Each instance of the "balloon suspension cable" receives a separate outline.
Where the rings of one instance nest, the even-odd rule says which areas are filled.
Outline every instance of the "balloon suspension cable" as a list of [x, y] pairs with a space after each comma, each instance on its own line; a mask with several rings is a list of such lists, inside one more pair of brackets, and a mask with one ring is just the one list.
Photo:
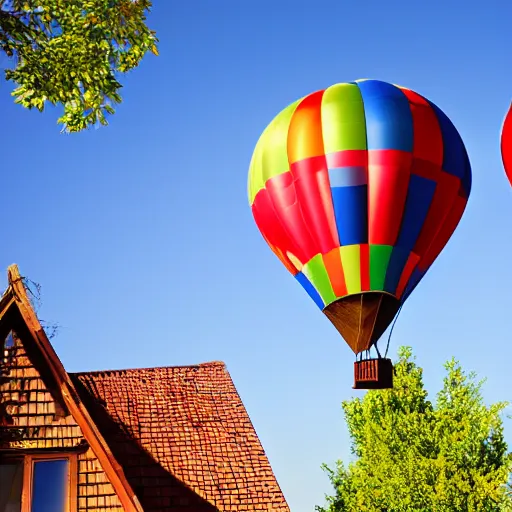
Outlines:
[[356, 362], [359, 362], [370, 358], [371, 357], [370, 353], [370, 349], [368, 349], [360, 352], [355, 355], [356, 359]]
[[[406, 299], [402, 299], [399, 308], [395, 317], [392, 324], [391, 329], [389, 334], [385, 352], [384, 357], [385, 359], [387, 356], [388, 352], [391, 338], [394, 328], [399, 316], [404, 304], [405, 300]], [[403, 297], [407, 296], [406, 295], [404, 291]]]

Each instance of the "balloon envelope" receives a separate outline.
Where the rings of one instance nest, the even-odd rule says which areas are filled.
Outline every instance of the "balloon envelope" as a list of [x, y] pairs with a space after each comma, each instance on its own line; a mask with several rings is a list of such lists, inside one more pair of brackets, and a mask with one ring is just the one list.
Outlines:
[[512, 105], [505, 119], [502, 131], [501, 140], [501, 149], [504, 168], [508, 178], [512, 185]]
[[435, 105], [411, 90], [376, 80], [364, 80], [351, 83], [342, 83], [311, 94], [285, 108], [267, 127], [257, 143], [250, 166], [248, 185], [249, 200], [255, 221], [268, 245], [340, 332], [355, 353], [369, 349], [385, 331], [405, 299], [419, 282], [452, 235], [464, 211], [471, 190], [471, 168], [466, 150], [459, 134], [447, 116]]

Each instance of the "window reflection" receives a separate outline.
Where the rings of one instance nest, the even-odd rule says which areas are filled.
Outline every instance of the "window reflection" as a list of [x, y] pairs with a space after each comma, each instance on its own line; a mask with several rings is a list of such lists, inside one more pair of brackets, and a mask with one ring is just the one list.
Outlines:
[[64, 458], [55, 460], [35, 461], [33, 469], [33, 480], [31, 508], [31, 512], [64, 512], [66, 508], [66, 504], [68, 481], [68, 461]]
[[2, 461], [0, 464], [0, 512], [21, 512], [21, 499], [23, 480], [23, 461]]

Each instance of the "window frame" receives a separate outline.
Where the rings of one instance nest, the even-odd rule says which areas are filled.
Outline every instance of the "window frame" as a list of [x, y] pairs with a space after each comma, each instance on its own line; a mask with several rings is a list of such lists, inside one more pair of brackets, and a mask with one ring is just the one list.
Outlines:
[[77, 483], [78, 465], [77, 454], [66, 452], [54, 452], [46, 453], [42, 452], [34, 453], [26, 453], [0, 453], [0, 460], [19, 460], [23, 465], [23, 481], [21, 497], [21, 512], [31, 512], [32, 491], [33, 483], [34, 466], [36, 462], [58, 460], [67, 460], [68, 464], [68, 473], [66, 489], [65, 504], [64, 512], [77, 512]]

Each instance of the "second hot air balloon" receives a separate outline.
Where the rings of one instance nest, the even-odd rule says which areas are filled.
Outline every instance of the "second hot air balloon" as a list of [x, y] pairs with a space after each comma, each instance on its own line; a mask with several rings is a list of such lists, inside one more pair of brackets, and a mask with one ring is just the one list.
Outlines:
[[262, 134], [255, 148], [249, 170], [248, 193], [255, 222], [268, 245], [341, 334], [356, 355], [354, 388], [383, 388], [392, 386], [392, 366], [390, 360], [382, 357], [370, 358], [367, 351], [376, 344], [403, 304], [445, 246], [462, 217], [471, 189], [471, 169], [467, 153], [459, 133], [448, 118], [437, 106], [412, 90], [376, 80], [365, 80], [349, 83], [342, 83], [311, 94], [293, 103], [276, 116]]
[[503, 126], [501, 137], [501, 150], [504, 168], [507, 176], [512, 186], [512, 106], [511, 106], [506, 116]]

